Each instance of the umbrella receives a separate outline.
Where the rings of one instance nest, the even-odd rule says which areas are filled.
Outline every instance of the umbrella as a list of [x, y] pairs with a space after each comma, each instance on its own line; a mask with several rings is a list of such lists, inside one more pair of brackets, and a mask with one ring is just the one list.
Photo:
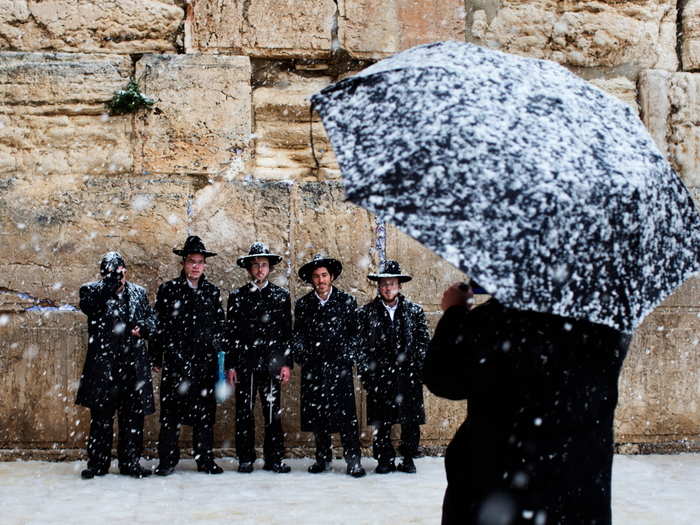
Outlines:
[[322, 90], [311, 98], [313, 107], [319, 112], [339, 162], [348, 199], [393, 224], [464, 271], [507, 306], [588, 320], [631, 333], [651, 310], [692, 274], [700, 271], [700, 218], [689, 194], [631, 108], [553, 62], [515, 56], [464, 43], [442, 42], [409, 49]]

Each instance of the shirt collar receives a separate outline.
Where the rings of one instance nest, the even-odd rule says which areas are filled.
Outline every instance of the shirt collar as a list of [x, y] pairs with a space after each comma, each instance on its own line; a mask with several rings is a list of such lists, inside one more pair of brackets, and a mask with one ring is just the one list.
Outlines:
[[333, 293], [334, 289], [335, 288], [331, 287], [330, 291], [326, 299], [325, 300], [323, 299], [314, 291], [314, 293], [318, 300], [320, 301], [322, 307], [323, 306], [329, 301]]
[[253, 281], [250, 282], [250, 287], [251, 291], [255, 292], [256, 291], [261, 291], [267, 287], [269, 283], [269, 280], [266, 280], [262, 286], [259, 286]]

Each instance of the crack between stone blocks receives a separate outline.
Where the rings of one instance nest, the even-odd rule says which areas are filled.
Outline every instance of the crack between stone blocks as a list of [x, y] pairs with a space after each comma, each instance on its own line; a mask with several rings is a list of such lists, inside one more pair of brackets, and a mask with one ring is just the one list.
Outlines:
[[684, 35], [683, 28], [683, 15], [687, 0], [677, 0], [676, 11], [676, 50], [678, 66], [677, 70], [683, 71], [684, 69], [682, 48]]

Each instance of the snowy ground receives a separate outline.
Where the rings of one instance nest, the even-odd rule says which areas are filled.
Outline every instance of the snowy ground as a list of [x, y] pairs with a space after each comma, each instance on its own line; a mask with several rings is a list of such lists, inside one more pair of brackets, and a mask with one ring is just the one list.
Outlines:
[[[64, 524], [164, 523], [171, 525], [196, 523], [229, 524], [439, 524], [442, 493], [444, 489], [443, 459], [430, 457], [417, 460], [418, 473], [414, 475], [399, 473], [380, 476], [371, 471], [377, 463], [365, 458], [363, 463], [370, 473], [363, 479], [354, 479], [344, 474], [344, 461], [335, 460], [332, 472], [316, 475], [305, 473], [311, 459], [288, 459], [293, 473], [282, 475], [263, 472], [259, 460], [254, 474], [246, 475], [235, 472], [236, 461], [230, 459], [218, 460], [227, 471], [218, 477], [197, 473], [191, 460], [182, 461], [174, 475], [166, 478], [153, 477], [137, 480], [114, 474], [86, 481], [79, 478], [84, 462], [53, 463], [34, 461], [0, 463], [0, 521], [1, 525]], [[615, 456], [613, 476], [613, 513], [615, 525], [694, 525], [700, 521], [700, 453], [669, 456]], [[143, 463], [153, 467], [153, 461]]]

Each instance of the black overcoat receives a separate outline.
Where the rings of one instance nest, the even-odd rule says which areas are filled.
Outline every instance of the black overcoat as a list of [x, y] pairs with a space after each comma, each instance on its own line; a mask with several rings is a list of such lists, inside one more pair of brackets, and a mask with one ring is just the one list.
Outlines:
[[531, 523], [546, 516], [546, 523], [569, 524], [607, 524], [611, 522], [610, 489], [613, 448], [613, 419], [618, 397], [618, 378], [630, 338], [606, 326], [540, 313], [508, 309], [493, 299], [469, 312], [463, 307], [456, 306], [447, 310], [437, 326], [425, 363], [424, 377], [427, 387], [438, 396], [454, 399], [468, 399], [468, 416], [450, 444], [446, 456], [448, 486], [443, 511], [443, 523], [477, 523], [479, 513], [494, 505], [513, 514], [512, 523]]
[[245, 373], [252, 371], [265, 372], [275, 376], [279, 375], [282, 366], [293, 366], [290, 344], [292, 329], [291, 302], [289, 292], [269, 282], [262, 290], [258, 290], [250, 283], [232, 291], [228, 299], [226, 327], [227, 349], [226, 368]]
[[175, 417], [184, 424], [194, 424], [205, 410], [209, 415], [215, 409], [214, 388], [218, 377], [217, 352], [224, 349], [223, 325], [225, 316], [221, 303], [219, 289], [202, 276], [197, 289], [189, 288], [185, 275], [159, 285], [155, 306], [158, 320], [157, 336], [152, 346], [153, 366], [162, 366], [161, 387], [161, 422], [166, 414], [170, 417]]
[[359, 313], [361, 338], [360, 358], [362, 382], [367, 392], [367, 424], [388, 423], [411, 423], [424, 424], [425, 418], [422, 378], [422, 370], [429, 340], [429, 335], [423, 309], [400, 294], [393, 324], [380, 296], [361, 308]]
[[350, 295], [334, 287], [331, 295], [323, 307], [313, 290], [296, 301], [293, 341], [294, 360], [301, 365], [301, 430], [337, 432], [347, 427], [347, 422], [357, 418], [354, 392], [353, 367], [356, 357], [358, 333], [356, 300]]
[[[127, 302], [128, 318], [125, 322], [115, 321], [117, 305], [112, 291], [106, 287], [102, 280], [85, 284], [79, 289], [80, 309], [88, 316], [88, 348], [75, 403], [94, 409], [114, 407], [119, 396], [131, 396], [134, 403], [129, 406], [140, 406], [146, 415], [153, 413], [155, 409], [149, 356], [145, 339], [153, 336], [156, 328], [156, 317], [148, 302], [146, 291], [143, 287], [127, 282], [124, 291]], [[140, 326], [141, 337], [131, 336], [131, 329]]]

